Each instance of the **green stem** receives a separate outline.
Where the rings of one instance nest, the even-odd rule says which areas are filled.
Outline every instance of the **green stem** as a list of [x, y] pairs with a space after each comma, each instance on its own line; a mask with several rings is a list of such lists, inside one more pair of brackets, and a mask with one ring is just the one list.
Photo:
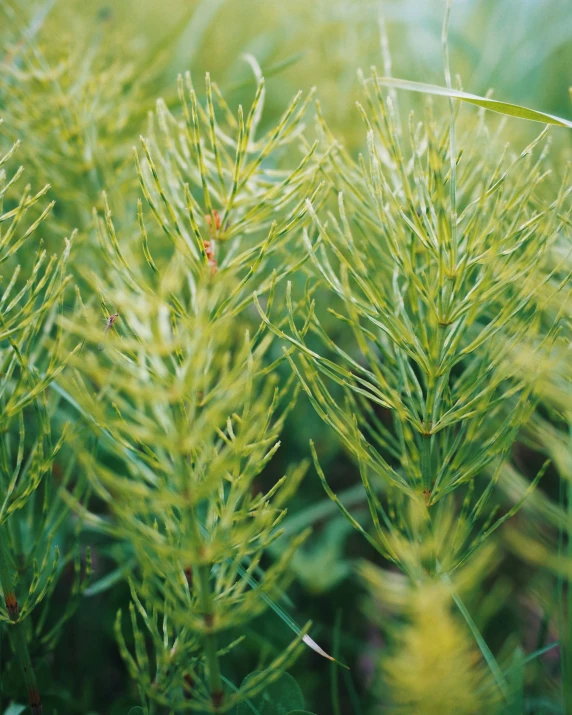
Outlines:
[[[561, 575], [558, 584], [559, 588], [561, 660], [563, 701], [565, 713], [572, 713], [572, 684], [571, 680], [572, 664], [572, 584], [569, 578]], [[565, 527], [560, 529], [559, 536], [559, 554], [564, 555], [568, 561], [572, 558], [572, 485], [569, 474], [561, 475], [560, 486], [560, 500], [566, 515]], [[572, 422], [569, 428], [570, 443], [572, 447]]]
[[439, 416], [438, 411], [441, 396], [444, 386], [448, 379], [448, 375], [439, 376], [439, 372], [446, 333], [445, 326], [439, 324], [437, 328], [435, 351], [431, 350], [428, 356], [430, 363], [430, 371], [427, 377], [427, 393], [424, 410], [424, 432], [422, 436], [420, 460], [421, 458], [422, 485], [430, 494], [434, 486], [431, 454], [435, 438], [432, 427]]
[[3, 523], [0, 527], [0, 581], [8, 614], [12, 622], [9, 632], [13, 651], [22, 671], [32, 715], [41, 715], [43, 711], [35, 674], [31, 660], [22, 621], [20, 621], [19, 607], [13, 585], [12, 570], [8, 547], [8, 537], [6, 528]]
[[339, 656], [339, 645], [341, 622], [341, 609], [337, 609], [336, 616], [333, 643], [333, 657], [337, 660], [330, 662], [331, 682], [331, 694], [333, 715], [341, 715], [341, 711], [339, 693], [339, 679], [338, 677], [339, 669], [337, 661]]
[[210, 589], [209, 578], [210, 568], [206, 565], [202, 565], [198, 567], [199, 583], [199, 594], [200, 602], [203, 618], [205, 624], [204, 645], [210, 691], [213, 704], [216, 710], [221, 706], [223, 697], [222, 681], [221, 676], [217, 651], [217, 646], [216, 633], [214, 629], [214, 613], [212, 607], [212, 599]]
[[422, 480], [425, 491], [426, 489], [430, 494], [432, 485], [431, 454], [431, 434], [422, 434], [421, 451], [421, 464]]

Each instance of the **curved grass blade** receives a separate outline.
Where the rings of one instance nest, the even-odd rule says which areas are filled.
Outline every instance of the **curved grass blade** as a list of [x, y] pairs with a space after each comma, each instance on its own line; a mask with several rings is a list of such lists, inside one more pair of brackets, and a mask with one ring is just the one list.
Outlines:
[[506, 702], [509, 702], [509, 687], [504, 675], [495, 658], [481, 634], [471, 616], [460, 597], [452, 588], [451, 581], [447, 574], [443, 574], [443, 579], [451, 588], [451, 595], [454, 601], [465, 620], [474, 637], [484, 659], [487, 664], [496, 683]]
[[562, 127], [572, 128], [572, 121], [543, 112], [518, 105], [472, 94], [458, 90], [429, 84], [389, 77], [377, 77], [378, 85], [426, 94], [443, 96], [460, 100], [500, 114]]

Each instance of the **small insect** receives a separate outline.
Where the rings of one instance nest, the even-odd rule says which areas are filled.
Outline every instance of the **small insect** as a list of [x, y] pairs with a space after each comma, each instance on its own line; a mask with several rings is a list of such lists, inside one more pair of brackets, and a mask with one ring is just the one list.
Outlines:
[[117, 312], [112, 314], [107, 318], [105, 327], [104, 332], [108, 332], [109, 330], [113, 325], [119, 316]]
[[[106, 324], [104, 330], [104, 334], [107, 334], [114, 324], [120, 315], [116, 312], [109, 315], [106, 320]], [[98, 350], [103, 350], [103, 344], [101, 341], [98, 345]]]

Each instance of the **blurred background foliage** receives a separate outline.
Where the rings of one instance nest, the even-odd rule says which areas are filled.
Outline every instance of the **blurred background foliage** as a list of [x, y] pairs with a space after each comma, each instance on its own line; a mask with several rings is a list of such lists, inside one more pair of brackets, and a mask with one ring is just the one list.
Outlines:
[[[257, 88], [255, 59], [267, 81], [262, 130], [276, 123], [293, 94], [316, 87], [323, 113], [335, 137], [355, 155], [365, 147], [365, 131], [354, 102], [361, 96], [357, 69], [383, 68], [381, 21], [385, 24], [394, 76], [443, 85], [441, 32], [444, 4], [441, 0], [167, 0], [121, 0], [106, 3], [93, 0], [2, 0], [0, 7], [0, 115], [3, 119], [2, 153], [19, 138], [18, 158], [34, 193], [50, 183], [49, 199], [56, 202], [41, 234], [49, 250], [63, 251], [63, 239], [77, 229], [69, 268], [76, 281], [89, 292], [88, 272], [105, 274], [93, 211], [106, 211], [101, 192], [106, 190], [117, 232], [128, 240], [136, 234], [139, 185], [131, 150], [148, 131], [159, 96], [173, 112], [178, 106], [176, 75], [190, 69], [201, 99], [204, 73], [209, 72], [234, 112], [239, 104], [249, 107]], [[288, 607], [300, 625], [312, 619], [314, 639], [352, 669], [343, 671], [308, 649], [290, 671], [304, 692], [306, 709], [321, 714], [385, 712], [390, 692], [412, 691], [409, 709], [396, 697], [392, 702], [399, 712], [425, 712], [419, 682], [431, 682], [433, 673], [421, 672], [434, 655], [420, 656], [420, 645], [438, 641], [458, 678], [470, 670], [463, 688], [455, 678], [444, 687], [458, 694], [460, 712], [483, 712], [496, 700], [484, 669], [471, 669], [476, 648], [441, 591], [407, 595], [397, 581], [375, 589], [377, 575], [362, 565], [380, 558], [345, 521], [311, 469], [288, 508], [283, 540], [272, 545], [267, 563], [283, 551], [288, 539], [310, 526], [313, 532], [290, 563], [294, 581], [288, 592]], [[557, 505], [572, 476], [562, 403], [567, 386], [565, 362], [554, 367], [554, 380], [546, 380], [545, 399], [514, 449], [514, 467], [508, 467], [498, 486], [510, 505], [549, 455], [554, 461], [527, 508], [498, 532], [494, 553], [466, 588], [465, 603], [486, 642], [511, 674], [508, 686], [522, 693], [518, 678], [527, 683], [527, 701], [514, 699], [514, 712], [559, 712], [559, 650], [551, 647], [524, 667], [527, 653], [541, 650], [560, 638], [557, 591], [570, 576], [570, 565], [557, 531], [571, 526]], [[452, 68], [465, 90], [479, 95], [494, 89], [494, 97], [571, 118], [572, 17], [569, 0], [459, 0], [454, 3], [449, 36]], [[79, 536], [82, 551], [91, 546], [94, 576], [56, 649], [37, 666], [39, 686], [62, 712], [122, 715], [139, 701], [120, 657], [113, 630], [117, 609], [125, 610], [131, 594], [123, 573], [125, 551], [87, 522]], [[300, 398], [287, 421], [279, 451], [259, 479], [267, 488], [292, 467], [309, 456], [308, 440], [312, 438], [329, 482], [356, 518], [366, 518], [367, 504], [355, 462], [313, 410], [305, 396]], [[292, 635], [272, 611], [248, 624], [235, 680], [257, 667], [259, 652], [277, 655]], [[556, 175], [562, 175], [572, 144], [568, 130], [553, 130], [550, 161]], [[540, 127], [511, 119], [501, 125], [501, 136], [521, 149]], [[1, 668], [3, 707], [19, 693], [15, 666], [5, 660], [3, 646]], [[54, 595], [65, 600], [78, 575], [68, 554]], [[71, 554], [76, 523], [72, 515], [58, 533], [62, 553]], [[56, 424], [75, 417], [69, 403], [52, 398], [49, 410]], [[329, 337], [346, 346], [352, 337], [331, 320]], [[386, 625], [409, 609], [409, 625], [395, 634]], [[421, 106], [420, 98], [400, 95], [401, 111]], [[399, 645], [402, 662], [386, 660], [387, 645]], [[71, 447], [63, 446], [61, 462], [72, 463]], [[72, 313], [74, 297], [65, 295], [64, 314]], [[506, 664], [519, 643], [523, 653]], [[33, 266], [33, 252], [20, 258]], [[54, 672], [61, 691], [53, 693]]]

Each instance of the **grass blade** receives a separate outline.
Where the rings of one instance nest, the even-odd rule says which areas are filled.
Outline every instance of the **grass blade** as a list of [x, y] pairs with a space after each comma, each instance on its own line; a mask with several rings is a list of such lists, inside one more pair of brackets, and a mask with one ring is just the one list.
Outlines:
[[460, 100], [500, 114], [562, 127], [572, 128], [572, 121], [543, 112], [518, 105], [472, 94], [462, 91], [434, 85], [389, 77], [381, 77], [377, 78], [379, 85], [426, 94], [442, 96]]
[[472, 633], [498, 687], [506, 701], [509, 702], [509, 691], [507, 682], [497, 662], [460, 597], [452, 590], [451, 594], [454, 601], [459, 609]]

